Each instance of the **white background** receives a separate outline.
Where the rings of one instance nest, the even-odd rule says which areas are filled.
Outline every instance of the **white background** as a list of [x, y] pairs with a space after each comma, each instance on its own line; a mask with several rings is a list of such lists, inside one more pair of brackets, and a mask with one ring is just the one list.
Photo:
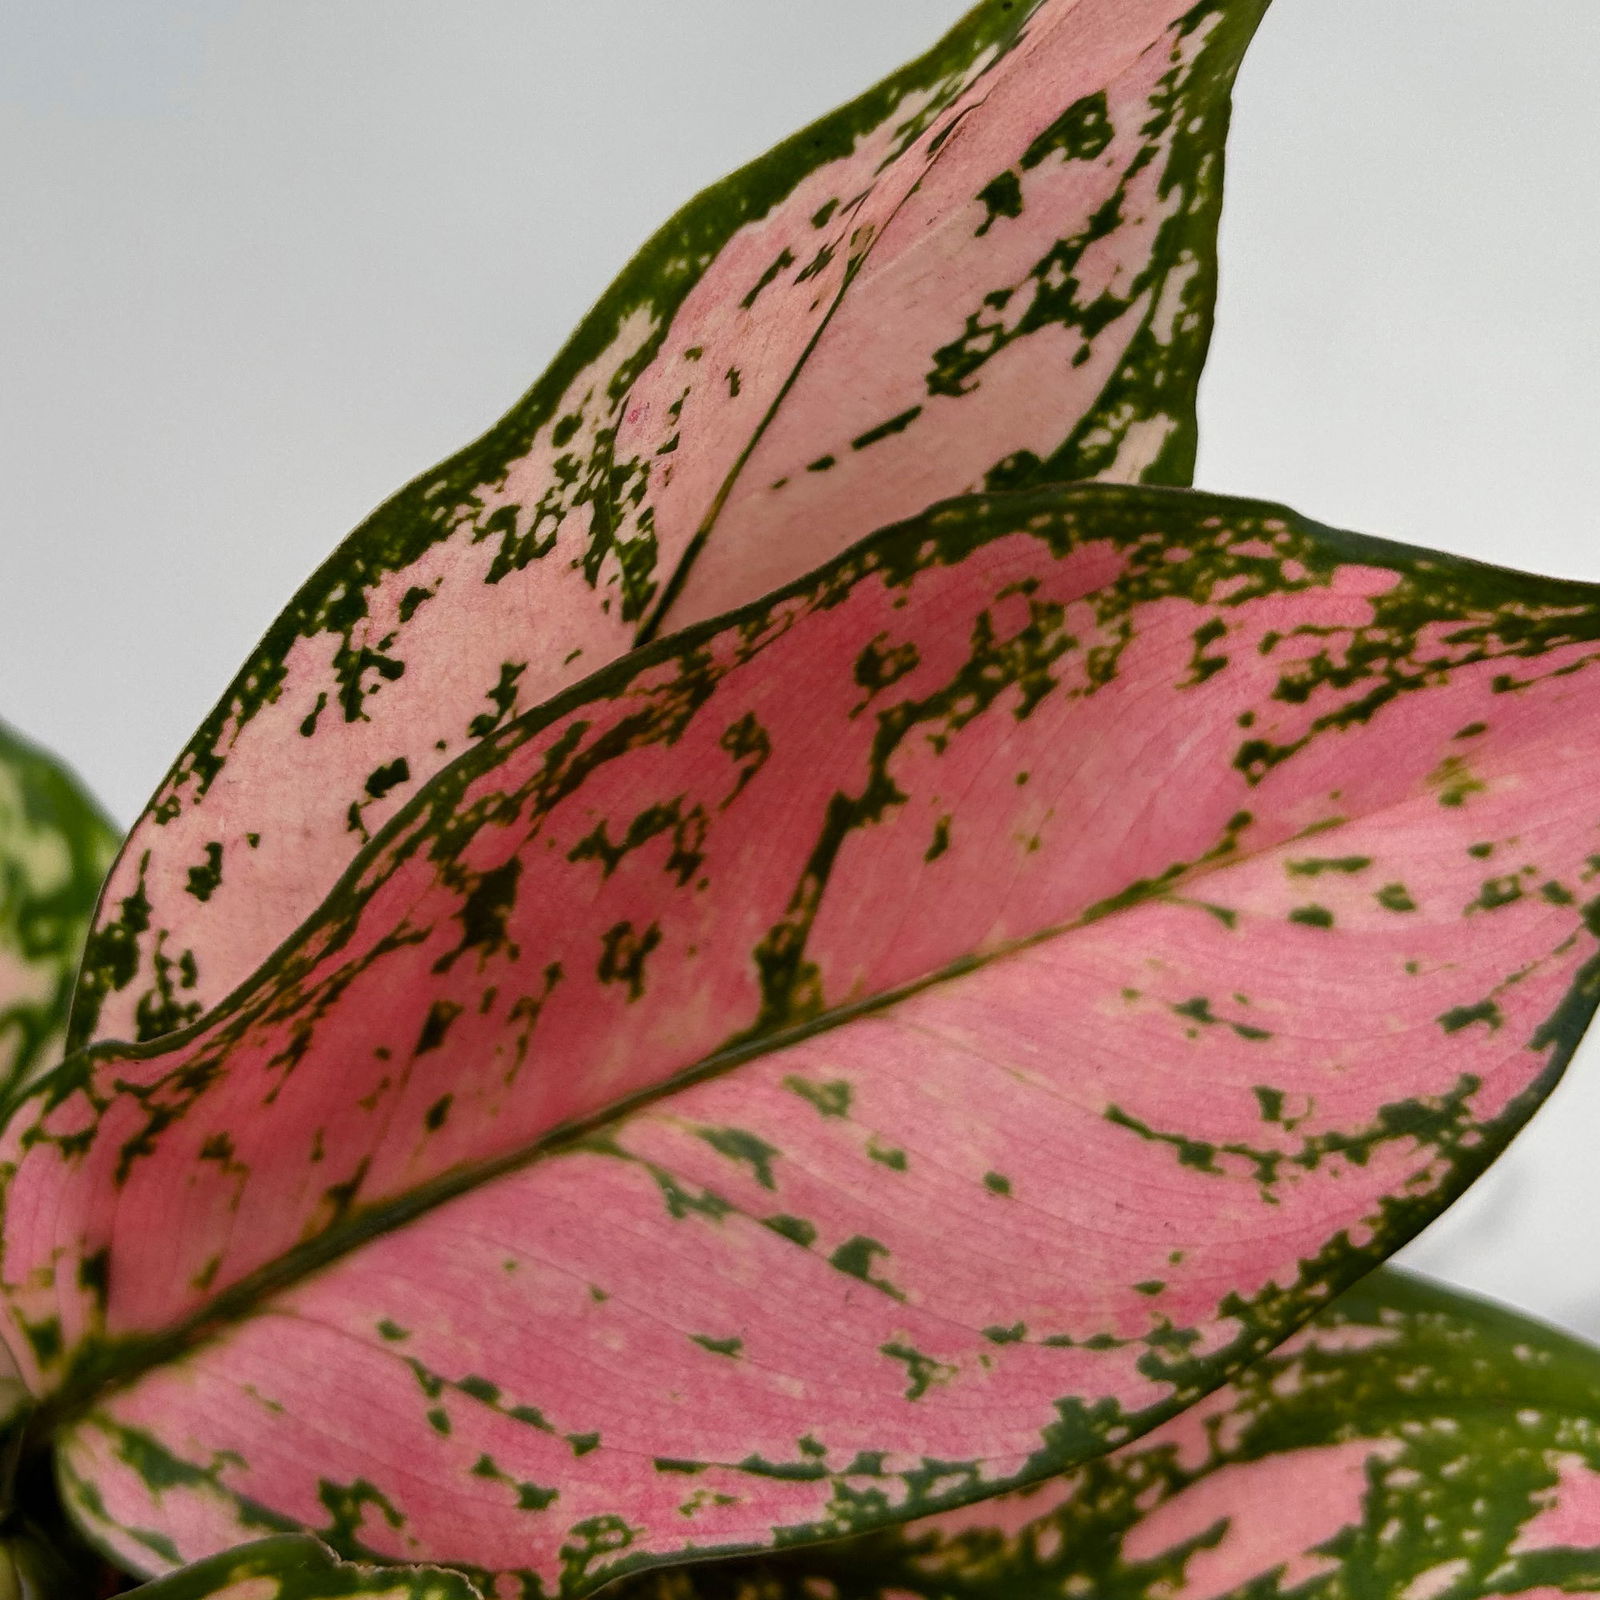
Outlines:
[[[346, 531], [399, 484], [480, 432], [525, 388], [633, 248], [688, 195], [919, 51], [961, 12], [951, 0], [0, 0], [0, 714], [64, 754], [126, 823], [275, 612]], [[1600, 9], [1590, 0], [1277, 0], [1247, 61], [1236, 102], [1217, 335], [1202, 399], [1202, 485], [1281, 499], [1323, 520], [1551, 572], [1599, 579], [1600, 277]], [[1590, 1052], [1507, 1160], [1412, 1253], [1417, 1264], [1600, 1336], [1600, 1050]]]

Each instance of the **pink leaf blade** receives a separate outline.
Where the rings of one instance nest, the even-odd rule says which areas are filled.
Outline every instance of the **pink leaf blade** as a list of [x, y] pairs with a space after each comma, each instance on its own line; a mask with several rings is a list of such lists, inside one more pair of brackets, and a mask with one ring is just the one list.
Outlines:
[[650, 647], [483, 743], [416, 798], [255, 986], [171, 1042], [74, 1057], [7, 1135], [5, 1291], [34, 1386], [77, 1423], [70, 1458], [117, 1523], [169, 1528], [186, 1558], [240, 1541], [270, 1513], [355, 1556], [448, 1562], [577, 1593], [632, 1565], [861, 1530], [1055, 1472], [1160, 1423], [1287, 1334], [1337, 1288], [1409, 1237], [1488, 1162], [1553, 1084], [1595, 1004], [1595, 592], [1325, 530], [1278, 508], [1191, 493], [1087, 485], [957, 502], [880, 535], [763, 604]]
[[1600, 1351], [1522, 1316], [1385, 1268], [1326, 1308], [1296, 1336], [1185, 1415], [1073, 1473], [951, 1512], [835, 1545], [763, 1558], [667, 1570], [620, 1585], [625, 1600], [726, 1600], [758, 1594], [772, 1600], [888, 1600], [892, 1596], [1090, 1594], [1116, 1600], [1274, 1600], [1308, 1592], [1483, 1599], [1597, 1592], [1600, 1587], [1600, 1436], [1591, 1405]]
[[156, 1039], [209, 1011], [314, 909], [358, 849], [430, 776], [478, 738], [628, 649], [642, 631], [722, 612], [798, 575], [879, 525], [986, 482], [1099, 475], [1180, 483], [1192, 469], [1194, 392], [1209, 333], [1222, 142], [1231, 74], [1265, 0], [989, 2], [929, 55], [693, 202], [640, 253], [531, 392], [483, 439], [402, 491], [350, 537], [289, 605], [169, 774], [123, 851], [104, 899], [75, 1012], [74, 1038]]

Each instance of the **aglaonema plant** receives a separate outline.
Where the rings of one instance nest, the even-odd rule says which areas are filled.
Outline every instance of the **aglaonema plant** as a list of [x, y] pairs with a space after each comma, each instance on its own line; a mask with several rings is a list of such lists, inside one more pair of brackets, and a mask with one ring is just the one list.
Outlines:
[[[293, 599], [133, 826], [90, 921], [106, 829], [60, 777], [16, 854], [68, 863], [48, 949], [28, 944], [32, 900], [7, 894], [23, 1029], [0, 1136], [0, 1328], [10, 1358], [7, 1531], [12, 1590], [172, 1600], [581, 1596], [613, 1583], [634, 1596], [1482, 1596], [1600, 1588], [1600, 1451], [1589, 1404], [1600, 1355], [1492, 1308], [1375, 1268], [1488, 1165], [1555, 1084], [1600, 996], [1600, 901], [1593, 898], [1600, 592], [1330, 529], [1282, 507], [1192, 491], [1194, 396], [1210, 326], [1228, 86], [1265, 0], [986, 0], [927, 56], [690, 204], [641, 252], [535, 387], [491, 433], [381, 507]], [[67, 954], [87, 936], [65, 1055]]]

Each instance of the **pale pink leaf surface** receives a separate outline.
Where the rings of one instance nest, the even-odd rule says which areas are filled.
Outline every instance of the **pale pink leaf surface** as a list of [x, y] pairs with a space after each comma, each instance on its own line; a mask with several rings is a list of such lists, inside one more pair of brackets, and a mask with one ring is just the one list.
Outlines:
[[1010, 1600], [1018, 1596], [1131, 1600], [1469, 1600], [1600, 1594], [1600, 1420], [1593, 1405], [1600, 1351], [1525, 1318], [1391, 1270], [1382, 1269], [1324, 1310], [1292, 1339], [1183, 1415], [1104, 1458], [1042, 1484], [831, 1546], [650, 1574], [618, 1588], [619, 1600]]
[[190, 1559], [274, 1527], [309, 1527], [346, 1554], [457, 1564], [496, 1593], [580, 1592], [629, 1567], [710, 1550], [841, 1535], [1050, 1473], [1157, 1424], [1286, 1334], [1341, 1283], [1408, 1237], [1491, 1158], [1553, 1082], [1594, 1007], [1598, 593], [1322, 529], [1278, 508], [1190, 493], [1092, 486], [960, 501], [878, 536], [761, 605], [647, 648], [482, 742], [402, 811], [315, 917], [227, 1007], [160, 1047], [104, 1047], [68, 1061], [6, 1133], [4, 1291], [29, 1381], [63, 1425], [63, 1470], [80, 1512], [124, 1561], [149, 1563], [152, 1533]]
[[1096, 476], [1186, 483], [1194, 455], [1194, 392], [1210, 328], [1222, 144], [1231, 74], [1266, 0], [987, 0], [929, 55], [693, 202], [640, 253], [532, 391], [481, 441], [402, 491], [349, 539], [290, 604], [161, 786], [113, 872], [77, 1005], [73, 1036], [151, 1040], [195, 1019], [241, 981], [311, 912], [361, 845], [434, 773], [484, 734], [627, 650], [665, 616], [672, 627], [741, 604], [810, 569], [877, 526], [984, 483]]

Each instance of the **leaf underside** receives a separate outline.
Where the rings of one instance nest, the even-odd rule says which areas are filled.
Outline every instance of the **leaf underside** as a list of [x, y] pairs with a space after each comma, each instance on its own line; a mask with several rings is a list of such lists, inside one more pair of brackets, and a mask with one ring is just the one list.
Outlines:
[[22, 1086], [59, 1062], [64, 1041], [69, 999], [97, 894], [116, 849], [117, 833], [73, 777], [49, 756], [0, 724], [0, 1110], [12, 1103]]
[[1194, 457], [1194, 393], [1211, 325], [1223, 140], [1231, 75], [1267, 0], [986, 0], [928, 55], [690, 203], [639, 254], [533, 389], [483, 438], [400, 492], [350, 537], [292, 601], [169, 774], [130, 837], [107, 889], [75, 1006], [73, 1037], [152, 1040], [194, 1021], [248, 975], [316, 907], [359, 848], [437, 771], [475, 742], [649, 636], [740, 605], [809, 570], [873, 529], [961, 491], [1079, 478], [1187, 483]]
[[767, 602], [648, 647], [483, 741], [403, 809], [303, 930], [226, 1007], [158, 1047], [99, 1047], [49, 1078], [6, 1134], [4, 1291], [78, 1516], [121, 1560], [148, 1571], [274, 1530], [311, 1529], [345, 1556], [448, 1563], [496, 1594], [578, 1593], [648, 1564], [865, 1531], [1058, 1472], [1161, 1423], [1266, 1349], [1436, 1212], [1494, 1156], [1554, 1082], [1596, 1004], [1599, 592], [1328, 530], [1279, 508], [1180, 491], [1085, 485], [957, 501], [878, 535]]
[[1182, 1417], [1074, 1473], [949, 1514], [825, 1547], [652, 1574], [619, 1586], [616, 1600], [1090, 1600], [1500, 1600], [1600, 1594], [1600, 1425], [1593, 1399], [1600, 1376], [1600, 1352], [1524, 1317], [1382, 1268], [1317, 1316], [1302, 1332]]

